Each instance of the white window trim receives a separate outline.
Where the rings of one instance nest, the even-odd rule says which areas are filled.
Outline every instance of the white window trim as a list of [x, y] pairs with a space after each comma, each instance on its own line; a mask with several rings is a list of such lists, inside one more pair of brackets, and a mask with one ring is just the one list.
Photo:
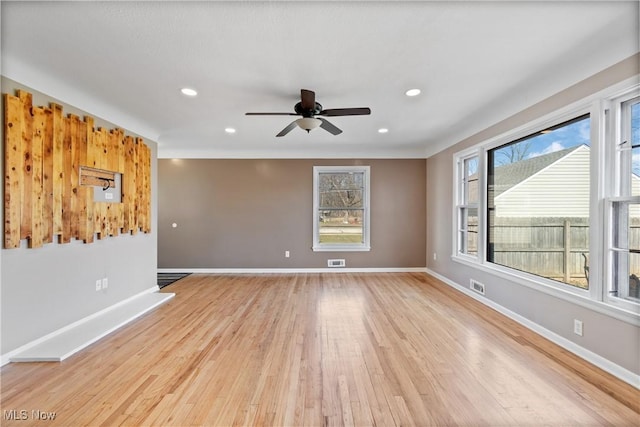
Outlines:
[[[640, 305], [608, 296], [610, 270], [608, 245], [611, 220], [607, 207], [611, 199], [605, 197], [612, 194], [611, 177], [612, 166], [610, 153], [606, 152], [606, 142], [612, 138], [608, 134], [616, 131], [617, 123], [611, 125], [611, 119], [605, 118], [605, 110], [609, 108], [611, 102], [630, 93], [638, 93], [640, 76], [635, 76], [591, 95], [532, 121], [458, 152], [453, 154], [453, 182], [454, 190], [453, 207], [452, 260], [506, 279], [517, 285], [525, 286], [562, 299], [640, 327]], [[591, 114], [591, 163], [592, 171], [590, 211], [590, 223], [598, 225], [590, 227], [590, 258], [595, 261], [590, 262], [590, 277], [600, 277], [591, 284], [588, 291], [521, 271], [487, 262], [485, 253], [486, 237], [486, 163], [487, 151], [536, 132], [542, 129], [587, 113]], [[462, 158], [468, 157], [477, 152], [479, 156], [481, 187], [479, 205], [479, 251], [478, 258], [459, 253], [457, 244], [458, 165]], [[607, 123], [613, 128], [608, 130]]]
[[[370, 239], [370, 166], [313, 166], [313, 243], [312, 250], [316, 252], [359, 252], [371, 250]], [[363, 243], [359, 244], [328, 244], [319, 242], [319, 204], [318, 179], [320, 173], [341, 173], [364, 173], [364, 214]]]

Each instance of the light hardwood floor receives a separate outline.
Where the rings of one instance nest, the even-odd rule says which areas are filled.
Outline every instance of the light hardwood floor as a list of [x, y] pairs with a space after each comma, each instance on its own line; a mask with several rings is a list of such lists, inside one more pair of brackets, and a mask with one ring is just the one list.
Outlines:
[[[192, 426], [268, 425], [273, 426], [333, 425], [502, 426], [640, 426], [640, 392], [572, 355], [490, 309], [425, 274], [336, 274], [246, 275], [192, 275], [165, 289], [177, 294], [173, 300], [63, 362], [7, 365], [1, 369], [3, 425], [107, 426]], [[55, 412], [55, 420], [35, 422], [33, 411]], [[26, 420], [8, 420], [12, 415], [26, 414]]]

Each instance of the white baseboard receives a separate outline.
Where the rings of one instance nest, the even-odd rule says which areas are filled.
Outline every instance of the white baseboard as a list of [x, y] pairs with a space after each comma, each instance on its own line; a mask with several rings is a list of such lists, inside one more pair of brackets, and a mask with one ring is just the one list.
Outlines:
[[506, 316], [563, 348], [636, 388], [640, 389], [640, 375], [634, 373], [589, 350], [584, 348], [573, 342], [506, 308], [479, 294], [427, 268], [425, 272], [437, 278], [446, 284]]
[[159, 291], [159, 287], [156, 285], [147, 289], [121, 301], [106, 308], [83, 318], [48, 334], [21, 346], [7, 353], [0, 356], [0, 366], [3, 366], [11, 361], [11, 358], [30, 349], [66, 332], [78, 326], [86, 323], [125, 304], [126, 304], [140, 296]]
[[423, 273], [427, 271], [426, 267], [390, 268], [346, 268], [342, 267], [336, 268], [330, 268], [327, 267], [323, 268], [159, 268], [157, 273], [189, 273], [212, 274], [283, 274], [306, 273], [390, 273], [413, 272], [421, 272]]

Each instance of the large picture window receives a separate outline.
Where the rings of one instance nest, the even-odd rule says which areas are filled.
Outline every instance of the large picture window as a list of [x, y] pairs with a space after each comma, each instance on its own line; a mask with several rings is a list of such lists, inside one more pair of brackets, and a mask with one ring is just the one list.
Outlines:
[[487, 261], [582, 288], [588, 289], [590, 180], [590, 119], [588, 114], [554, 126], [488, 151], [487, 198]]
[[370, 170], [369, 166], [315, 166], [314, 171], [314, 227], [313, 231], [314, 239], [313, 251], [370, 251], [369, 234], [370, 227], [369, 200], [369, 190]]

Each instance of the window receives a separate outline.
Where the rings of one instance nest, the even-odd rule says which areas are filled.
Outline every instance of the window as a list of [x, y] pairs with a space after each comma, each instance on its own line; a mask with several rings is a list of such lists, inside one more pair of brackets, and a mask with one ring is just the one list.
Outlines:
[[514, 286], [522, 285], [636, 322], [640, 305], [640, 85], [636, 77], [518, 128], [454, 154], [454, 188], [453, 259], [499, 276], [511, 278]]
[[611, 269], [611, 275], [608, 289], [610, 297], [629, 301], [640, 302], [640, 96], [629, 99], [622, 98], [615, 100], [612, 110], [615, 121], [619, 126], [615, 131], [615, 136], [612, 141], [616, 148], [616, 196], [612, 197], [610, 205], [611, 213], [611, 236], [609, 246]]
[[588, 114], [529, 135], [488, 151], [487, 223], [487, 261], [585, 289], [589, 287], [587, 270], [589, 259], [590, 160], [590, 118]]
[[313, 251], [370, 251], [369, 233], [370, 227], [369, 191], [370, 171], [369, 166], [341, 166], [337, 167], [327, 166], [315, 166], [314, 171], [314, 186]]
[[479, 160], [477, 154], [469, 157], [463, 157], [457, 162], [458, 174], [457, 205], [457, 253], [474, 257], [478, 257], [478, 212], [479, 190], [479, 169], [478, 171]]

